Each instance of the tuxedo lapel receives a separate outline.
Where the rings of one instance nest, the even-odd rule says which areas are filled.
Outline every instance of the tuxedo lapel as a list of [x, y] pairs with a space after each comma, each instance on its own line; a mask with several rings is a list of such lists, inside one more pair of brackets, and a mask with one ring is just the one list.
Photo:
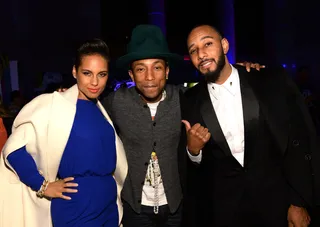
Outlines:
[[244, 151], [245, 149], [244, 156], [244, 166], [247, 166], [248, 163], [252, 154], [251, 150], [252, 151], [254, 147], [258, 133], [259, 119], [259, 103], [251, 87], [248, 83], [248, 82], [244, 76], [245, 72], [237, 71], [239, 72], [240, 82], [241, 93], [243, 113], [244, 135]]
[[202, 82], [201, 87], [201, 92], [200, 96], [202, 100], [201, 104], [200, 105], [200, 112], [204, 121], [205, 125], [209, 130], [213, 139], [214, 143], [216, 143], [223, 151], [227, 156], [231, 155], [231, 152], [224, 135], [221, 128], [215, 112], [211, 102], [210, 96], [207, 88], [207, 84]]
[[[247, 74], [244, 79], [248, 82], [248, 86], [252, 88], [252, 91], [256, 97], [258, 101], [259, 106], [262, 112], [272, 135], [273, 135], [276, 142], [280, 148], [282, 153], [285, 153], [287, 147], [289, 128], [289, 120], [287, 104], [286, 97], [287, 97], [285, 87], [281, 86], [284, 84], [281, 80], [286, 77], [279, 76], [277, 72], [273, 76], [274, 72], [270, 72], [266, 69], [259, 73], [251, 72]], [[239, 74], [248, 73], [243, 69], [238, 67]], [[247, 137], [244, 142], [247, 143]]]

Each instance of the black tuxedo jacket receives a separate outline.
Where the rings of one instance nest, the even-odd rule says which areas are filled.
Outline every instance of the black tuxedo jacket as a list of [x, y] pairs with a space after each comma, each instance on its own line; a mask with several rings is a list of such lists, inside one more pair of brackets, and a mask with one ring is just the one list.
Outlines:
[[[192, 164], [186, 155], [181, 154], [182, 159], [189, 163], [182, 170], [186, 177], [183, 181], [185, 197], [185, 211], [188, 218], [202, 219], [202, 223], [209, 224], [219, 214], [218, 219], [222, 222], [227, 222], [235, 212], [245, 191], [255, 201], [267, 202], [273, 199], [285, 204], [275, 204], [265, 209], [272, 209], [276, 206], [286, 206], [290, 204], [301, 206], [311, 206], [314, 202], [313, 186], [314, 182], [314, 167], [312, 163], [312, 155], [318, 151], [315, 146], [316, 142], [316, 133], [311, 119], [302, 97], [293, 82], [281, 71], [266, 69], [259, 72], [254, 70], [249, 73], [242, 67], [237, 67], [239, 73], [243, 110], [245, 146], [244, 163], [243, 167], [234, 159], [221, 129], [210, 98], [206, 82], [202, 81], [185, 93], [185, 98], [182, 102], [182, 118], [189, 121], [191, 125], [199, 123], [208, 128], [211, 133], [212, 137], [202, 150], [202, 160], [199, 166]], [[182, 134], [181, 145], [186, 143], [186, 135]]]

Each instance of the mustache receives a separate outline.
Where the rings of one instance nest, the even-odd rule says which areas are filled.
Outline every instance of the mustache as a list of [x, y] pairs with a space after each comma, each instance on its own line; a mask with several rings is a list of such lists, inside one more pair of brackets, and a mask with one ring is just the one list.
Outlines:
[[216, 63], [215, 59], [211, 58], [205, 58], [207, 59], [203, 59], [199, 62], [198, 67], [198, 69], [201, 65], [202, 64], [207, 61], [212, 61]]

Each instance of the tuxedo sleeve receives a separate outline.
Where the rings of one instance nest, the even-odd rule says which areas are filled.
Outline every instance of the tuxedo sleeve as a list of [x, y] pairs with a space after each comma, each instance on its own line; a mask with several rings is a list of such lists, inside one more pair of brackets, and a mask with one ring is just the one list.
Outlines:
[[307, 207], [307, 205], [303, 198], [290, 186], [288, 186], [289, 188], [288, 190], [289, 194], [288, 192], [289, 198], [289, 203], [292, 205], [299, 207]]
[[[289, 110], [295, 110], [299, 109], [301, 116], [299, 120], [303, 122], [304, 127], [300, 129], [309, 137], [307, 141], [308, 145], [303, 149], [299, 150], [299, 154], [288, 153], [286, 158], [288, 163], [292, 166], [289, 168], [294, 169], [294, 175], [290, 177], [292, 178], [296, 177], [300, 179], [308, 180], [303, 182], [311, 182], [310, 184], [304, 183], [305, 190], [310, 192], [315, 191], [313, 187], [315, 179], [314, 172], [318, 165], [314, 165], [312, 158], [319, 154], [319, 149], [315, 149], [316, 141], [316, 135], [315, 128], [308, 109], [305, 103], [302, 95], [294, 82], [286, 75], [285, 79], [287, 90], [287, 94], [289, 98], [294, 101], [289, 102]], [[301, 180], [300, 181], [296, 180], [294, 183], [289, 184], [289, 200], [290, 204], [301, 207], [307, 207], [311, 205], [305, 200], [305, 196], [299, 192], [297, 184], [302, 184]], [[290, 105], [296, 105], [296, 107], [290, 107]], [[290, 122], [291, 125], [297, 122]]]

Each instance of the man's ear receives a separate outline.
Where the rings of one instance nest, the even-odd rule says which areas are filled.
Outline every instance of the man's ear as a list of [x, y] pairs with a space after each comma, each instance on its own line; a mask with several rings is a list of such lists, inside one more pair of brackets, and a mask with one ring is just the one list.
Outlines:
[[168, 65], [166, 68], [165, 75], [166, 73], [166, 80], [168, 80], [168, 78], [170, 70]]
[[133, 72], [132, 74], [132, 70], [128, 70], [128, 73], [132, 81], [135, 82]]
[[229, 43], [227, 39], [225, 38], [224, 37], [221, 41], [222, 46], [224, 54], [226, 55], [228, 53], [229, 49]]

